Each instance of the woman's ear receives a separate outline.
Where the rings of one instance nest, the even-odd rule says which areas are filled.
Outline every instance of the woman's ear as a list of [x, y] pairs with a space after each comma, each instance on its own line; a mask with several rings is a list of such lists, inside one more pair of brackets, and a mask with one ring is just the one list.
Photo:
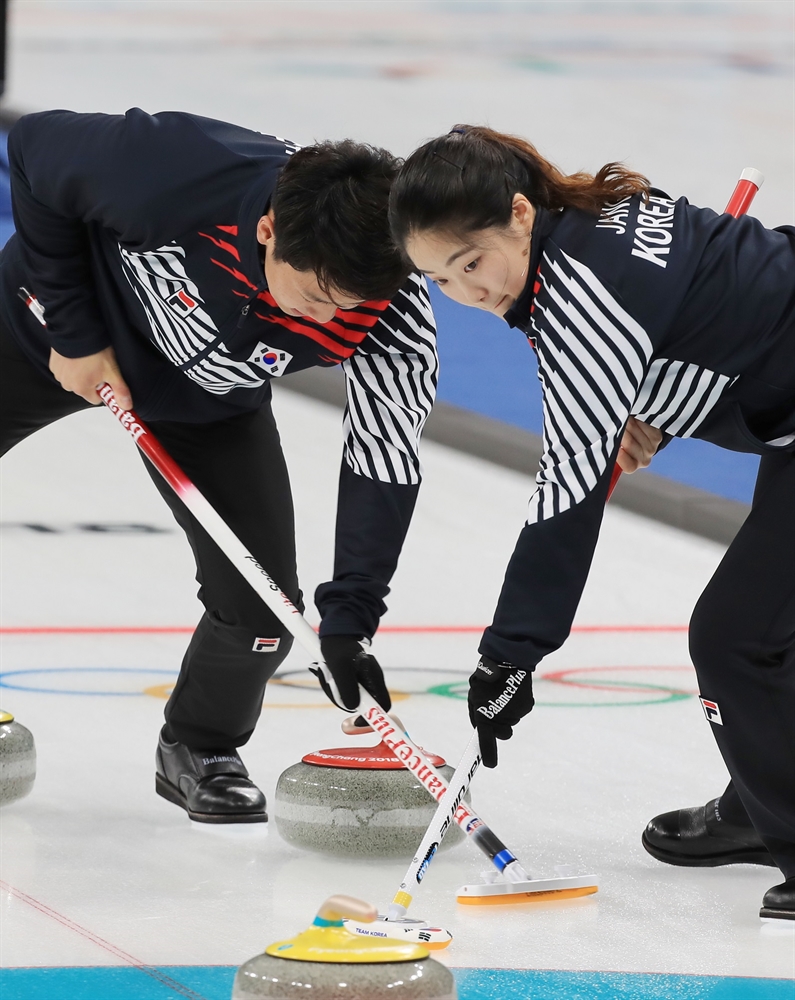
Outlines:
[[270, 248], [275, 238], [274, 219], [271, 209], [267, 214], [261, 217], [258, 221], [256, 231], [257, 241], [261, 244]]
[[518, 192], [513, 196], [511, 225], [516, 228], [524, 235], [529, 237], [531, 233], [533, 224], [535, 217], [535, 208], [524, 194]]

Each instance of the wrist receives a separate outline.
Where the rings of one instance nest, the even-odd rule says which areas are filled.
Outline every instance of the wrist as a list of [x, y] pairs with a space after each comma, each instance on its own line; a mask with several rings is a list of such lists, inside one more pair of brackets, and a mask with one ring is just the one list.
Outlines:
[[484, 679], [491, 679], [500, 674], [501, 671], [510, 671], [515, 669], [515, 665], [506, 661], [498, 661], [482, 653], [476, 668], [476, 673], [479, 672], [483, 675]]
[[71, 360], [80, 360], [98, 355], [112, 346], [107, 337], [96, 333], [77, 337], [70, 335], [51, 335], [50, 339], [51, 349], [60, 357]]

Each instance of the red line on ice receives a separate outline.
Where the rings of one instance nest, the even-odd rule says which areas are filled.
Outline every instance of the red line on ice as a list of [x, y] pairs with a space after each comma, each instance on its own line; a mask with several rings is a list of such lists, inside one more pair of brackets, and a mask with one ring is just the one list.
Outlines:
[[157, 969], [144, 963], [115, 945], [33, 897], [14, 887], [0, 879], [0, 889], [15, 897], [101, 948], [159, 982], [163, 985], [189, 1000], [206, 1000], [206, 998]]
[[0, 627], [0, 634], [19, 635], [70, 635], [133, 634], [149, 635], [158, 634], [193, 634], [195, 626], [77, 626], [23, 626], [21, 627]]
[[[575, 667], [547, 673], [540, 673], [538, 678], [577, 688], [605, 691], [644, 693], [649, 689], [643, 686], [634, 687], [628, 684], [611, 684], [609, 679], [602, 683], [589, 684], [584, 680], [572, 680], [570, 675], [591, 674], [602, 672], [631, 671], [675, 671], [687, 670], [693, 674], [693, 667], [688, 665], [678, 666], [658, 666], [654, 665], [630, 666], [617, 666]], [[692, 696], [698, 694], [698, 690], [689, 690], [679, 687], [669, 687], [668, 690], [674, 693]]]
[[[104, 634], [145, 635], [170, 634], [192, 634], [196, 626], [0, 626], [0, 634], [13, 635], [100, 635]], [[645, 625], [575, 625], [571, 630], [573, 634], [588, 634], [687, 633], [688, 625], [658, 624]], [[479, 634], [485, 629], [486, 625], [387, 625], [379, 628], [379, 634]]]

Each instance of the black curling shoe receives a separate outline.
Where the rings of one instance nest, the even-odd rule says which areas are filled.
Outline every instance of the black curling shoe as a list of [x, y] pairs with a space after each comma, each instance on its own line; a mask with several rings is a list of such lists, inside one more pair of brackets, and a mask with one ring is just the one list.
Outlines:
[[192, 749], [183, 744], [168, 742], [161, 731], [156, 756], [156, 790], [159, 795], [186, 810], [190, 819], [199, 822], [219, 824], [267, 822], [266, 798], [259, 788], [249, 779], [247, 770], [236, 749], [206, 750]]
[[760, 918], [773, 918], [795, 920], [795, 877], [790, 877], [784, 882], [769, 889], [763, 898], [763, 904], [760, 910]]
[[711, 867], [734, 864], [754, 864], [777, 867], [766, 847], [753, 827], [736, 826], [721, 819], [717, 808], [719, 799], [713, 799], [704, 806], [681, 809], [659, 815], [650, 821], [642, 836], [642, 843], [647, 852], [660, 861], [677, 866]]

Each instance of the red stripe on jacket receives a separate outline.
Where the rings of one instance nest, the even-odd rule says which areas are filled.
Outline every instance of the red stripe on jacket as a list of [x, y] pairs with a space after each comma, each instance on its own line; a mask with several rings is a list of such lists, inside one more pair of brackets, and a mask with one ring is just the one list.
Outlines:
[[239, 263], [240, 259], [239, 252], [235, 246], [226, 241], [218, 239], [203, 232], [199, 232], [198, 235], [207, 239], [220, 248], [229, 252]]

